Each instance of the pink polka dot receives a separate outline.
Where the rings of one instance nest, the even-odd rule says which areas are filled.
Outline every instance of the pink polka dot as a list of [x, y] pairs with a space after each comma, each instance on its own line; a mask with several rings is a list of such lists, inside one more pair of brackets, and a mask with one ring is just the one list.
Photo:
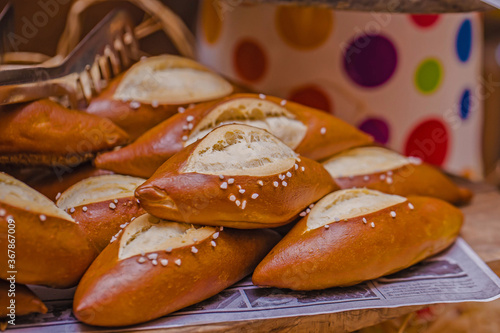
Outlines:
[[448, 153], [449, 145], [449, 133], [444, 123], [438, 119], [428, 119], [417, 125], [411, 132], [406, 142], [405, 149], [405, 154], [408, 156], [413, 156], [421, 158], [424, 161], [439, 166], [443, 165]]
[[418, 26], [422, 28], [428, 28], [432, 26], [437, 22], [440, 17], [440, 15], [436, 14], [413, 14], [415, 15], [410, 15], [411, 20]]
[[308, 85], [296, 89], [292, 91], [288, 99], [295, 102], [314, 108], [328, 112], [333, 113], [333, 106], [332, 102], [326, 93], [320, 88], [314, 85]]

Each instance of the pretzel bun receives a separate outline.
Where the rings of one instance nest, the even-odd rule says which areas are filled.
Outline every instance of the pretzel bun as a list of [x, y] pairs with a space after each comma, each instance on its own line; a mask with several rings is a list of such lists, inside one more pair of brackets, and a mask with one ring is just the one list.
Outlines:
[[243, 124], [265, 129], [274, 135], [301, 155], [317, 160], [325, 158], [349, 148], [371, 144], [373, 139], [350, 125], [324, 112], [275, 97], [252, 94], [236, 94], [219, 101], [200, 104], [193, 108], [189, 108], [182, 114], [177, 114], [145, 133], [132, 144], [119, 150], [102, 154], [97, 157], [95, 162], [98, 167], [120, 173], [144, 177], [150, 177], [166, 160], [186, 146], [202, 138], [215, 128], [227, 124]]
[[473, 193], [467, 189], [459, 187], [440, 171], [434, 167], [424, 163], [420, 159], [413, 157], [406, 157], [387, 149], [379, 147], [360, 147], [343, 152], [332, 157], [322, 164], [342, 189], [360, 187], [364, 187], [391, 194], [395, 194], [403, 196], [413, 195], [432, 196], [456, 204], [464, 204], [470, 202]]
[[301, 158], [289, 147], [265, 130], [245, 125], [227, 125], [217, 128], [200, 140], [180, 151], [161, 166], [154, 175], [138, 188], [135, 193], [143, 208], [152, 215], [165, 219], [207, 225], [219, 225], [245, 229], [274, 227], [286, 224], [292, 220], [306, 207], [328, 193], [337, 188], [330, 176], [319, 163], [307, 158]]
[[251, 273], [259, 262], [279, 239], [278, 235], [270, 230], [238, 230], [205, 226], [196, 227], [188, 224], [161, 220], [150, 215], [145, 214], [131, 222], [119, 236], [117, 240], [108, 246], [97, 258], [83, 277], [75, 293], [73, 309], [75, 316], [84, 323], [100, 326], [119, 326], [136, 324], [160, 317], [213, 296]]
[[223, 97], [230, 94], [233, 89], [231, 84], [215, 73], [193, 60], [171, 55], [162, 55], [145, 59], [135, 64], [124, 74], [115, 79], [97, 98], [93, 99], [86, 110], [86, 112], [108, 118], [121, 127], [134, 139], [160, 122], [178, 112], [179, 107], [185, 107], [189, 104], [207, 101]]
[[463, 221], [463, 216], [460, 210], [442, 200], [417, 196], [405, 198], [397, 195], [391, 195], [368, 189], [348, 189], [331, 193], [318, 202], [307, 217], [301, 220], [273, 249], [259, 265], [252, 276], [255, 285], [303, 290], [323, 289], [338, 286], [348, 286], [397, 272], [441, 251], [451, 245], [458, 235]]
[[88, 178], [77, 183], [64, 192], [57, 201], [57, 206], [62, 209], [71, 214], [73, 218], [85, 232], [88, 238], [95, 247], [96, 251], [100, 252], [107, 246], [114, 235], [121, 230], [121, 226], [128, 222], [133, 218], [137, 217], [145, 213], [138, 203], [134, 196], [135, 189], [145, 181], [145, 179], [119, 175], [105, 175]]
[[89, 163], [85, 163], [76, 167], [62, 166], [55, 166], [51, 168], [44, 167], [22, 168], [16, 168], [16, 170], [9, 168], [2, 170], [10, 175], [23, 182], [30, 187], [34, 189], [55, 202], [62, 193], [71, 186], [84, 179], [96, 176], [112, 174], [110, 170], [97, 169]]
[[2, 106], [0, 110], [0, 164], [33, 165], [69, 165], [73, 167], [92, 158], [96, 152], [110, 149], [116, 146], [126, 144], [129, 139], [128, 135], [109, 120], [77, 111], [65, 108], [59, 104], [48, 99], [27, 103]]
[[15, 316], [21, 316], [33, 313], [47, 313], [47, 308], [44, 304], [29, 288], [24, 285], [10, 282], [4, 280], [0, 280], [0, 295], [3, 295], [0, 299], [0, 318], [6, 317], [12, 312], [8, 307], [12, 305], [10, 299], [14, 299], [15, 303], [14, 311]]
[[67, 213], [60, 209], [49, 199], [7, 174], [0, 173], [0, 247], [8, 249], [8, 245], [12, 243], [12, 234], [15, 238], [15, 247], [13, 249], [16, 261], [11, 263], [8, 250], [0, 252], [0, 261], [10, 268], [0, 270], [0, 279], [6, 279], [9, 275], [8, 271], [13, 270], [17, 271], [16, 282], [27, 284], [36, 284], [62, 288], [75, 286], [96, 255], [95, 251], [76, 222]]

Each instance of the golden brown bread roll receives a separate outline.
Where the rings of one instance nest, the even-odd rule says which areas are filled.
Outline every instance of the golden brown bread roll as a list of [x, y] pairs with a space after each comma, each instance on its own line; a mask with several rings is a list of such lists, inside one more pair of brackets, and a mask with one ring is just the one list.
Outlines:
[[273, 249], [259, 265], [252, 276], [255, 285], [302, 290], [321, 289], [338, 286], [348, 286], [396, 272], [412, 265], [443, 250], [453, 243], [459, 233], [463, 220], [463, 216], [460, 210], [442, 200], [432, 198], [415, 196], [406, 198], [366, 189], [349, 189], [335, 192], [326, 196], [315, 205], [308, 216], [301, 220]]
[[10, 175], [23, 182], [30, 187], [34, 189], [55, 202], [62, 193], [71, 186], [84, 179], [96, 176], [114, 174], [110, 171], [96, 168], [89, 163], [85, 163], [76, 167], [65, 166], [21, 168], [17, 167], [5, 167], [0, 170]]
[[[24, 285], [15, 283], [13, 284], [4, 280], [0, 280], [0, 302], [0, 318], [6, 317], [10, 314], [14, 312], [15, 316], [21, 316], [36, 312], [39, 313], [46, 313], [47, 309], [43, 302], [27, 287]], [[12, 312], [8, 307], [12, 307], [11, 299], [14, 299], [14, 309]]]
[[[50, 200], [21, 182], [6, 174], [0, 172], [0, 248], [7, 249], [13, 234], [15, 238], [15, 246], [14, 250], [15, 261], [11, 262], [9, 257], [10, 253], [6, 250], [0, 252], [0, 262], [15, 266], [12, 270], [17, 270], [16, 281], [25, 284], [37, 284], [63, 288], [74, 286], [95, 257], [96, 253], [84, 234], [72, 217], [59, 208]], [[0, 278], [5, 280], [9, 275], [7, 269], [1, 269]]]
[[99, 155], [95, 162], [98, 167], [119, 173], [145, 177], [150, 177], [158, 167], [179, 150], [201, 138], [215, 128], [225, 124], [235, 123], [249, 125], [265, 129], [277, 137], [301, 155], [317, 160], [325, 158], [349, 148], [371, 144], [373, 139], [350, 125], [324, 112], [275, 97], [252, 94], [235, 94], [220, 101], [204, 103], [188, 109], [182, 114], [175, 115], [152, 129], [137, 139], [134, 143], [119, 150], [106, 153]]
[[163, 55], [145, 59], [135, 64], [124, 74], [112, 81], [106, 89], [97, 97], [90, 102], [86, 112], [110, 119], [128, 133], [133, 140], [149, 129], [178, 112], [179, 107], [185, 107], [189, 104], [213, 100], [230, 94], [233, 89], [231, 85], [221, 77], [193, 60], [171, 55]]
[[214, 130], [202, 139], [182, 150], [164, 163], [151, 178], [137, 188], [135, 193], [143, 208], [152, 215], [171, 220], [207, 225], [220, 225], [237, 228], [259, 228], [274, 227], [286, 224], [295, 218], [303, 209], [337, 187], [329, 175], [319, 163], [304, 157], [300, 157], [289, 147], [265, 130], [245, 125], [225, 125]]
[[118, 239], [107, 247], [94, 262], [83, 277], [75, 293], [73, 309], [75, 315], [79, 320], [88, 324], [100, 326], [123, 326], [149, 321], [213, 296], [251, 273], [258, 263], [279, 239], [278, 235], [270, 230], [236, 230], [227, 228], [207, 227], [195, 227], [188, 224], [164, 221], [145, 214], [131, 222], [118, 237]]
[[387, 149], [379, 147], [361, 147], [349, 150], [333, 156], [322, 164], [342, 189], [358, 187], [365, 187], [386, 193], [404, 196], [412, 195], [431, 196], [456, 204], [464, 204], [470, 202], [473, 193], [467, 189], [459, 187], [440, 171], [436, 168], [424, 163], [418, 158], [406, 157]]
[[104, 175], [95, 177], [88, 178], [77, 183], [62, 193], [60, 197], [57, 201], [57, 206], [70, 214], [73, 218], [85, 232], [89, 240], [94, 246], [97, 252], [101, 252], [109, 243], [112, 238], [126, 223], [139, 216], [145, 213], [138, 203], [134, 196], [135, 189], [145, 181], [145, 179], [119, 175]]
[[125, 144], [129, 140], [128, 135], [109, 120], [77, 111], [67, 109], [53, 101], [45, 99], [28, 103], [13, 105], [2, 106], [0, 110], [0, 164], [35, 165], [66, 165], [75, 166], [92, 158], [96, 152], [110, 149], [116, 146]]

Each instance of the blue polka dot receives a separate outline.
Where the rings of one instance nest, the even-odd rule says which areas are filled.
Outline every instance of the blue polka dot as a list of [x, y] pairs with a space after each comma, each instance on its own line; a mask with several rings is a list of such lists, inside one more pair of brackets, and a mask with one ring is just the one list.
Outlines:
[[472, 46], [472, 25], [470, 20], [466, 18], [462, 23], [458, 31], [456, 42], [456, 49], [457, 55], [461, 62], [465, 62], [469, 60], [471, 54]]
[[471, 93], [469, 89], [466, 89], [463, 93], [461, 97], [460, 104], [460, 115], [461, 119], [465, 120], [469, 118], [470, 112], [471, 103], [470, 102], [470, 95]]

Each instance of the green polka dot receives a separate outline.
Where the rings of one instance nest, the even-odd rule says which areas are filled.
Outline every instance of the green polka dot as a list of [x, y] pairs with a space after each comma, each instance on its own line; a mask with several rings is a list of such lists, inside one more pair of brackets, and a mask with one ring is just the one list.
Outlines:
[[439, 61], [435, 59], [426, 59], [419, 65], [415, 74], [415, 82], [416, 86], [422, 93], [429, 94], [434, 92], [439, 86], [442, 80], [443, 71], [441, 65]]

